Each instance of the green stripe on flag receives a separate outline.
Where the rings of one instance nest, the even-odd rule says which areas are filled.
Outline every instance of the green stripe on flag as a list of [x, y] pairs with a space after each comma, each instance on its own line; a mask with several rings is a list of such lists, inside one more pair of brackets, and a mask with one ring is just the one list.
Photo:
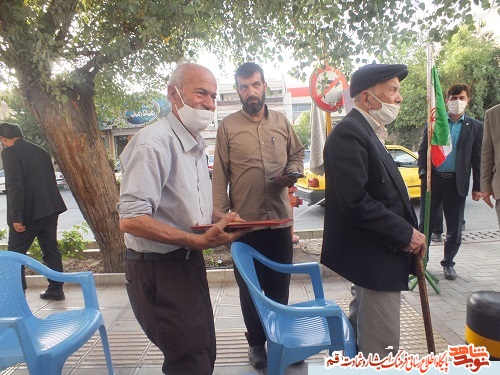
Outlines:
[[446, 108], [438, 75], [437, 70], [435, 66], [433, 66], [431, 72], [435, 97], [435, 119], [434, 130], [431, 141], [431, 145], [444, 145], [448, 146], [451, 145], [451, 140], [448, 121]]

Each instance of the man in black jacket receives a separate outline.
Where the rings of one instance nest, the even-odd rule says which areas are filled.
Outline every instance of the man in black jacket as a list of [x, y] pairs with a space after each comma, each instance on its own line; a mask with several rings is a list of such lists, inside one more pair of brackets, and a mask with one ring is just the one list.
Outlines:
[[[0, 124], [0, 141], [5, 148], [1, 153], [5, 174], [5, 179], [7, 195], [7, 222], [9, 226], [9, 232], [8, 247], [10, 251], [26, 254], [32, 243], [37, 237], [43, 254], [43, 259], [49, 268], [62, 272], [63, 268], [62, 261], [57, 245], [57, 224], [59, 214], [66, 211], [66, 207], [58, 189], [50, 156], [45, 150], [23, 139], [23, 135], [19, 125], [4, 122]], [[46, 291], [40, 294], [41, 299], [63, 300], [65, 296], [62, 288], [64, 283], [48, 279], [49, 285]], [[23, 288], [26, 289], [26, 282], [23, 268]]]
[[350, 95], [354, 100], [354, 107], [334, 129], [328, 138], [324, 150], [326, 190], [324, 232], [321, 263], [353, 283], [351, 290], [353, 297], [350, 305], [349, 318], [356, 332], [358, 350], [366, 356], [371, 353], [384, 357], [391, 353], [396, 354], [399, 350], [401, 290], [408, 290], [408, 278], [412, 269], [411, 254], [425, 255], [425, 236], [417, 230], [417, 219], [409, 198], [408, 192], [397, 166], [385, 147], [384, 142], [387, 132], [385, 126], [394, 121], [397, 116], [402, 98], [400, 94], [400, 82], [409, 74], [406, 65], [369, 64], [359, 69], [351, 77]]
[[[457, 276], [454, 266], [454, 258], [458, 252], [461, 242], [462, 228], [466, 198], [469, 190], [471, 171], [473, 179], [472, 196], [474, 201], [480, 200], [482, 196], [480, 189], [480, 175], [481, 151], [483, 132], [483, 123], [467, 116], [465, 110], [470, 99], [470, 86], [464, 83], [453, 84], [448, 90], [445, 101], [448, 108], [448, 120], [452, 144], [452, 152], [446, 156], [445, 161], [438, 167], [433, 166], [431, 177], [431, 202], [429, 228], [433, 228], [437, 217], [438, 208], [442, 204], [447, 229], [444, 247], [444, 256], [441, 262], [445, 278], [449, 280], [455, 280]], [[419, 173], [422, 183], [422, 202], [421, 207], [425, 207], [425, 197], [426, 185], [428, 137], [426, 127], [418, 154]], [[423, 223], [421, 223], [421, 231], [423, 231]]]

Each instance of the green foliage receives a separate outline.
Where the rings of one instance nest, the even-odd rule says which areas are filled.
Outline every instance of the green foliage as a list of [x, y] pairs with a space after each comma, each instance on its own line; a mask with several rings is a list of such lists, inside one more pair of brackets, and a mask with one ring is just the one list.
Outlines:
[[[435, 57], [435, 62], [439, 72], [443, 93], [454, 83], [465, 82], [472, 86], [471, 100], [469, 104], [468, 114], [475, 118], [482, 120], [484, 116], [484, 111], [500, 102], [500, 82], [498, 78], [498, 72], [500, 68], [500, 46], [494, 43], [490, 34], [471, 31], [465, 26], [448, 42], [444, 42], [441, 48], [435, 48], [441, 51]], [[383, 61], [390, 63], [404, 63], [408, 65], [409, 71], [408, 77], [404, 80], [401, 86], [401, 93], [404, 99], [397, 119], [394, 124], [389, 126], [389, 131], [395, 142], [413, 150], [417, 149], [422, 138], [422, 133], [427, 122], [427, 50], [424, 42], [418, 41], [410, 45], [402, 45], [394, 49], [391, 57]]]
[[51, 152], [42, 133], [38, 122], [26, 107], [21, 94], [18, 89], [13, 89], [4, 93], [0, 93], [0, 99], [4, 100], [12, 111], [14, 114], [4, 120], [6, 121], [18, 124], [21, 128], [25, 139], [43, 148], [48, 152]]
[[0, 229], [0, 240], [1, 240], [5, 239], [8, 231], [7, 227], [6, 229]]
[[[238, 0], [230, 1], [208, 0], [176, 0], [167, 2], [152, 0], [39, 0], [30, 2], [16, 1], [4, 1], [0, 3], [0, 75], [15, 74], [20, 84], [39, 84], [58, 101], [64, 104], [75, 87], [88, 85], [103, 102], [104, 112], [114, 115], [102, 118], [115, 118], [117, 108], [123, 108], [123, 102], [134, 85], [140, 85], [147, 90], [164, 88], [166, 79], [173, 63], [184, 57], [193, 58], [202, 47], [233, 60], [235, 64], [249, 60], [282, 62], [287, 51], [296, 63], [290, 73], [297, 78], [306, 79], [304, 68], [317, 63], [329, 63], [349, 72], [353, 62], [367, 62], [372, 55], [379, 59], [390, 54], [390, 47], [404, 40], [413, 40], [424, 31], [428, 40], [441, 40], [456, 32], [458, 23], [465, 22], [472, 26], [471, 1], [434, 0], [432, 4], [424, 0], [355, 0], [343, 1], [321, 0]], [[491, 4], [487, 1], [480, 1], [480, 7], [487, 10]]]
[[214, 255], [215, 251], [211, 248], [203, 250], [203, 253], [205, 260], [206, 265], [210, 268], [216, 268], [221, 266], [223, 262], [221, 258], [222, 257], [219, 257], [215, 258]]
[[302, 143], [305, 149], [309, 149], [311, 138], [310, 115], [310, 111], [304, 111], [300, 116], [298, 120], [294, 126], [294, 130]]
[[500, 46], [493, 41], [491, 33], [477, 33], [477, 31], [471, 31], [465, 26], [460, 28], [459, 32], [453, 36], [451, 42], [445, 44], [439, 54], [439, 59], [441, 63], [443, 93], [446, 95], [446, 90], [453, 84], [460, 82], [468, 83], [471, 87], [471, 100], [469, 103], [468, 113], [473, 117], [482, 120], [484, 117], [484, 112], [500, 102], [500, 82], [499, 78], [500, 64]]
[[[68, 259], [75, 258], [79, 259], [83, 258], [83, 253], [90, 241], [84, 239], [82, 233], [87, 234], [89, 233], [89, 227], [87, 223], [83, 223], [80, 225], [74, 225], [73, 229], [63, 232], [62, 239], [57, 241], [59, 251], [63, 259]], [[29, 249], [29, 252], [33, 258], [42, 261], [43, 254], [37, 238]]]

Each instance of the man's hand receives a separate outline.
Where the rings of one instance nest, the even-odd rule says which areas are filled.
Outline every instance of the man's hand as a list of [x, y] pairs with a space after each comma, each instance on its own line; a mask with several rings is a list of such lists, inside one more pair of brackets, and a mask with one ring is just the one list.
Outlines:
[[425, 256], [426, 248], [426, 243], [427, 243], [425, 235], [420, 232], [414, 228], [411, 240], [409, 244], [409, 245], [403, 250], [414, 254], [418, 254], [421, 258]]
[[14, 230], [17, 232], [23, 232], [27, 229], [26, 228], [23, 224], [24, 223], [13, 223]]
[[295, 172], [291, 170], [287, 170], [286, 172], [277, 176], [276, 175], [275, 182], [278, 184], [282, 187], [292, 187], [297, 181], [299, 177], [304, 177], [299, 172]]
[[484, 195], [480, 192], [476, 191], [472, 191], [472, 199], [475, 201], [479, 201], [483, 196]]
[[244, 222], [236, 212], [230, 212], [223, 216], [221, 220], [214, 225], [206, 232], [202, 235], [206, 243], [203, 247], [204, 249], [208, 248], [215, 247], [233, 242], [240, 237], [250, 231], [250, 229], [236, 229], [229, 232], [225, 231], [226, 226], [231, 222], [236, 221], [240, 222]]
[[491, 198], [492, 196], [494, 200], [495, 198], [492, 192], [483, 192], [482, 194], [482, 198], [485, 202], [490, 208], [494, 208], [494, 205], [492, 201], [491, 202]]

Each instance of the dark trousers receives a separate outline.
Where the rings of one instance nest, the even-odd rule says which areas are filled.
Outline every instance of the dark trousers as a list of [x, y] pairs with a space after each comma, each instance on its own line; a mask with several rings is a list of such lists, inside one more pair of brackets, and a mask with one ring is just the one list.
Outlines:
[[[26, 254], [36, 237], [37, 238], [42, 251], [44, 263], [50, 268], [56, 271], [62, 272], [63, 268], [61, 255], [58, 249], [57, 238], [57, 226], [59, 213], [58, 213], [37, 220], [27, 225], [25, 232], [16, 232], [13, 228], [9, 228], [8, 250], [16, 252]], [[64, 283], [48, 279], [50, 290], [60, 290]], [[22, 277], [23, 289], [26, 290], [26, 282], [24, 269], [24, 265], [22, 268]]]
[[[293, 253], [292, 234], [289, 226], [288, 228], [256, 230], [245, 235], [238, 240], [247, 244], [254, 248], [266, 257], [276, 262], [288, 264], [292, 263], [293, 257]], [[237, 268], [234, 266], [234, 273], [239, 288], [242, 313], [247, 330], [247, 340], [250, 346], [263, 346], [266, 341], [265, 333], [247, 287]], [[266, 267], [256, 261], [256, 270], [260, 285], [267, 297], [284, 305], [288, 304], [290, 280], [290, 275], [277, 272]]]
[[[466, 198], [459, 196], [456, 185], [456, 179], [454, 174], [449, 178], [444, 178], [438, 173], [433, 172], [431, 183], [431, 202], [429, 228], [435, 228], [439, 207], [442, 204], [444, 216], [446, 221], [447, 229], [446, 238], [444, 246], [444, 256], [441, 262], [442, 266], [453, 266], [456, 264], [453, 260], [457, 253], [461, 244], [462, 234], [462, 227]], [[421, 204], [422, 210], [425, 206], [425, 202], [426, 180], [423, 178], [421, 188]], [[423, 231], [423, 221], [421, 221], [419, 230]], [[428, 246], [430, 242], [430, 235], [428, 241]]]
[[204, 259], [201, 251], [192, 250], [189, 259], [176, 259], [144, 261], [136, 260], [125, 260], [126, 288], [133, 311], [139, 323], [147, 336], [164, 354], [163, 373], [170, 375], [183, 375], [192, 374], [207, 375], [212, 374], [216, 357], [216, 346], [214, 320], [207, 279]]
[[433, 230], [429, 232], [431, 232], [437, 234], [442, 234], [444, 231], [444, 227], [443, 211], [442, 204], [441, 204], [438, 209], [436, 215], [437, 215], [436, 218], [435, 224]]

